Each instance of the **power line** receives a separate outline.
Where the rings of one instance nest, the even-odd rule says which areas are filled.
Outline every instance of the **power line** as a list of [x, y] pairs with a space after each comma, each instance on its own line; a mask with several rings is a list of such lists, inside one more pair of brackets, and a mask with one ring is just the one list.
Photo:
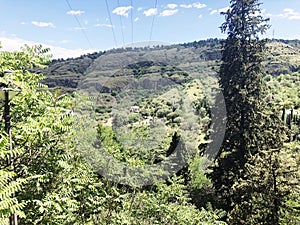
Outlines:
[[131, 40], [132, 44], [134, 39], [133, 36], [134, 38], [134, 32], [133, 17], [133, 4], [132, 0], [131, 1]]
[[110, 11], [109, 7], [108, 2], [109, 1], [105, 0], [106, 6], [107, 11], [110, 23], [111, 29], [112, 31], [115, 44], [116, 48], [118, 45], [116, 39], [116, 37], [113, 24], [112, 25], [112, 20]]
[[[122, 37], [123, 47], [125, 44], [124, 38], [123, 25], [122, 17], [120, 14], [119, 16], [120, 20], [121, 30]], [[120, 7], [120, 0], [116, 1], [118, 2], [118, 7]]]
[[[93, 47], [85, 31], [78, 18], [75, 14], [74, 17], [76, 20], [80, 28], [80, 30], [81, 30], [89, 45], [92, 50], [93, 48]], [[70, 0], [66, 0], [66, 2], [71, 11], [73, 10], [73, 9], [69, 1]]]
[[[153, 28], [154, 26], [154, 22], [156, 14], [154, 14], [153, 17], [151, 27], [149, 39], [149, 43], [152, 39]], [[156, 0], [155, 3], [155, 4], [154, 8], [157, 9], [157, 4], [158, 0]]]

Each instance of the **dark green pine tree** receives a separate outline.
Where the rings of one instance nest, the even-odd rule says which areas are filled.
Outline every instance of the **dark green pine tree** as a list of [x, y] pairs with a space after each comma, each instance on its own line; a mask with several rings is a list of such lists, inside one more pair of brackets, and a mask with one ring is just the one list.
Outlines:
[[[284, 133], [279, 119], [274, 112], [270, 112], [270, 107], [265, 103], [266, 91], [266, 87], [263, 82], [263, 78], [265, 73], [263, 62], [265, 58], [265, 48], [266, 40], [261, 40], [260, 37], [269, 28], [268, 19], [264, 19], [261, 15], [260, 2], [257, 0], [231, 0], [229, 10], [224, 14], [226, 19], [221, 28], [222, 32], [227, 34], [227, 39], [223, 42], [222, 60], [222, 64], [220, 68], [220, 74], [219, 83], [224, 95], [228, 119], [227, 120], [225, 137], [214, 167], [210, 175], [217, 195], [220, 199], [219, 206], [228, 212], [228, 218], [235, 213], [230, 213], [234, 208], [237, 213], [236, 206], [239, 205], [247, 206], [244, 211], [239, 211], [241, 219], [237, 222], [231, 219], [230, 224], [246, 224], [247, 219], [251, 214], [254, 203], [255, 196], [250, 193], [253, 191], [258, 192], [263, 191], [269, 194], [274, 192], [274, 204], [271, 205], [272, 209], [266, 211], [262, 218], [270, 217], [274, 223], [263, 222], [253, 223], [251, 224], [278, 224], [278, 217], [279, 203], [278, 192], [276, 186], [276, 180], [269, 179], [263, 182], [269, 182], [267, 185], [256, 187], [255, 191], [252, 187], [245, 188], [250, 182], [252, 175], [258, 177], [262, 174], [270, 174], [270, 179], [273, 172], [273, 167], [278, 168], [278, 160], [273, 157], [271, 162], [264, 163], [260, 163], [260, 167], [267, 166], [260, 172], [251, 170], [251, 165], [255, 164], [255, 161], [263, 161], [269, 159], [269, 154], [278, 155], [274, 153], [280, 150], [283, 143]], [[243, 188], [238, 184], [244, 184]], [[265, 205], [261, 207], [269, 207]], [[248, 202], [244, 205], [243, 202]]]

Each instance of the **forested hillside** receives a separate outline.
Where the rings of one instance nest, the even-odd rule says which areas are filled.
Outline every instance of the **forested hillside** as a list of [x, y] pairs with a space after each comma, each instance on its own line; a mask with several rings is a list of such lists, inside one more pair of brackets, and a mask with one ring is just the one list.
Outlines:
[[[114, 97], [125, 88], [133, 89], [140, 86], [139, 97], [135, 96], [137, 103], [139, 98], [148, 96], [147, 90], [152, 89], [154, 84], [168, 87], [175, 83], [180, 85], [195, 79], [199, 79], [206, 89], [216, 88], [216, 85], [221, 58], [221, 42], [224, 40], [214, 39], [209, 39], [195, 42], [175, 45], [138, 48], [113, 49], [109, 51], [84, 55], [78, 58], [52, 60], [46, 69], [41, 70], [47, 77], [42, 81], [51, 88], [59, 88], [64, 92], [71, 92], [89, 89], [97, 90], [95, 91], [103, 94], [104, 98], [110, 99]], [[270, 89], [268, 96], [268, 100], [274, 102], [276, 106], [281, 108], [283, 114], [292, 109], [296, 110], [293, 116], [297, 118], [299, 105], [300, 40], [285, 40], [279, 39], [277, 40], [267, 40], [267, 46], [266, 57], [263, 63], [266, 71], [265, 80], [268, 84]], [[111, 112], [111, 105], [108, 100], [99, 105], [96, 111], [104, 113]], [[288, 114], [285, 119], [289, 118]]]
[[83, 224], [152, 225], [157, 224], [180, 225], [226, 225], [291, 225], [300, 223], [300, 69], [300, 40], [260, 40], [260, 34], [268, 28], [267, 21], [261, 17], [258, 1], [233, 1], [220, 30], [229, 36], [225, 40], [211, 39], [175, 45], [117, 49], [89, 54], [76, 58], [51, 60], [47, 50], [40, 46], [24, 46], [19, 52], [0, 52], [0, 82], [3, 116], [0, 128], [0, 224]]
[[[97, 74], [103, 73], [107, 70], [113, 69], [111, 76], [116, 70], [120, 70], [127, 66], [125, 62], [119, 63], [120, 59], [124, 59], [128, 56], [142, 61], [143, 57], [154, 60], [158, 55], [161, 61], [170, 64], [167, 66], [174, 65], [180, 65], [185, 72], [189, 73], [191, 69], [188, 65], [193, 62], [199, 64], [199, 68], [209, 70], [201, 73], [209, 76], [211, 72], [216, 73], [221, 57], [221, 39], [207, 39], [209, 40], [198, 41], [175, 45], [138, 48], [113, 49], [109, 51], [100, 52], [84, 55], [78, 58], [60, 59], [52, 60], [48, 68], [42, 71], [46, 76], [45, 83], [50, 87], [62, 87], [74, 89], [78, 87], [78, 82], [84, 79], [91, 78]], [[266, 62], [267, 73], [272, 76], [275, 77], [281, 74], [285, 74], [300, 71], [299, 64], [300, 40], [279, 40], [269, 40]], [[132, 68], [136, 71], [122, 71], [123, 75], [125, 76], [137, 71], [138, 68]], [[140, 64], [139, 67], [147, 67], [147, 64]], [[115, 64], [115, 68], [108, 68], [111, 64]], [[107, 68], [101, 67], [101, 64], [107, 66]], [[160, 69], [164, 70], [162, 64]]]

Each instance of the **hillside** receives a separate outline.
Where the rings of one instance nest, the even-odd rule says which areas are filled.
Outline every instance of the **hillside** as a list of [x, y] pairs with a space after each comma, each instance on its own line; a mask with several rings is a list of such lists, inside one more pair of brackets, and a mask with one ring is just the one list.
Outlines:
[[[148, 160], [157, 161], [167, 152], [162, 152], [163, 146], [169, 145], [179, 132], [185, 132], [189, 130], [187, 135], [197, 135], [191, 139], [196, 141], [193, 146], [200, 146], [206, 143], [205, 139], [208, 134], [211, 115], [209, 105], [214, 98], [212, 94], [217, 90], [217, 73], [221, 57], [221, 40], [215, 39], [176, 45], [138, 48], [115, 49], [108, 51], [84, 55], [78, 58], [63, 60], [53, 60], [47, 69], [42, 72], [47, 76], [44, 82], [52, 88], [60, 87], [65, 91], [70, 92], [74, 91], [88, 93], [89, 106], [76, 105], [75, 110], [82, 112], [91, 107], [96, 116], [104, 126], [112, 127], [120, 140], [126, 143], [127, 147], [137, 154], [143, 148], [151, 148], [144, 151], [157, 152]], [[282, 109], [299, 109], [300, 53], [300, 41], [273, 40], [268, 42], [268, 52], [265, 64], [267, 73], [266, 79], [270, 87], [268, 99], [274, 102]], [[137, 138], [145, 144], [140, 145], [134, 140], [142, 134], [154, 137], [159, 148], [153, 149], [144, 143], [143, 137]], [[296, 138], [298, 132], [296, 127], [294, 134]], [[196, 124], [197, 128], [193, 126], [186, 124]], [[161, 135], [156, 136], [155, 132]]]
[[[190, 224], [227, 224], [218, 220], [225, 220], [227, 211], [220, 209], [213, 181], [208, 175], [208, 167], [217, 154], [229, 156], [219, 151], [222, 143], [230, 143], [225, 135], [226, 122], [246, 115], [252, 118], [253, 123], [243, 123], [243, 128], [249, 125], [254, 129], [244, 133], [234, 125], [237, 136], [233, 143], [237, 142], [241, 134], [268, 134], [271, 139], [266, 138], [254, 145], [253, 149], [263, 149], [262, 158], [249, 163], [249, 184], [259, 185], [259, 189], [246, 185], [248, 191], [262, 194], [263, 198], [248, 198], [261, 208], [269, 210], [269, 199], [278, 197], [273, 192], [275, 185], [288, 194], [282, 201], [282, 224], [299, 224], [299, 188], [300, 92], [299, 41], [273, 41], [268, 43], [268, 53], [265, 65], [268, 73], [264, 76], [267, 86], [261, 85], [261, 79], [254, 84], [267, 92], [266, 99], [271, 107], [258, 112], [262, 107], [249, 107], [249, 102], [260, 99], [254, 95], [243, 95], [243, 88], [231, 91], [245, 98], [244, 107], [249, 109], [248, 114], [238, 110], [235, 104], [239, 99], [229, 97], [232, 103], [225, 106], [222, 95], [218, 95], [218, 72], [221, 61], [220, 40], [209, 40], [178, 45], [120, 49], [86, 55], [72, 59], [52, 61], [47, 69], [34, 70], [44, 58], [42, 47], [29, 47], [22, 52], [0, 53], [1, 69], [12, 68], [15, 72], [6, 74], [0, 81], [7, 87], [17, 85], [21, 90], [10, 103], [7, 98], [3, 117], [0, 151], [2, 155], [3, 206], [1, 220], [7, 222], [14, 209], [20, 207], [20, 224]], [[273, 135], [284, 127], [276, 128], [281, 124], [276, 114], [281, 116], [281, 120], [286, 124], [287, 137], [279, 147], [273, 148]], [[243, 77], [238, 72], [228, 83], [228, 88], [245, 87], [244, 83], [232, 85], [232, 81], [244, 77], [251, 81], [256, 78], [244, 70]], [[237, 197], [243, 196], [244, 191], [238, 188]], [[244, 187], [245, 181], [241, 179], [236, 182]], [[48, 83], [50, 90], [44, 87], [40, 82]], [[227, 79], [234, 71], [222, 75]], [[243, 68], [251, 68], [253, 64], [247, 63]], [[227, 148], [231, 151], [238, 152], [239, 148]], [[38, 72], [42, 72], [47, 76], [42, 82], [43, 76]], [[264, 124], [270, 120], [270, 128]], [[245, 204], [236, 204], [242, 208]], [[9, 158], [14, 160], [7, 164]], [[12, 191], [17, 195], [11, 196]], [[257, 101], [258, 105], [264, 101]]]
[[[47, 78], [43, 81], [50, 87], [63, 87], [66, 91], [71, 91], [77, 88], [93, 87], [99, 91], [108, 92], [119, 89], [125, 84], [132, 83], [136, 85], [137, 79], [139, 84], [147, 85], [151, 85], [149, 80], [157, 73], [174, 75], [174, 72], [186, 73], [195, 77], [195, 73], [202, 78], [215, 77], [221, 55], [220, 46], [220, 40], [216, 39], [208, 39], [208, 40], [176, 45], [138, 48], [113, 49], [109, 51], [84, 55], [78, 58], [71, 58], [66, 60], [60, 59], [52, 61], [47, 69], [43, 71]], [[296, 72], [300, 70], [300, 41], [296, 40], [292, 41], [282, 40], [273, 40], [268, 43], [269, 50], [266, 65], [267, 73], [273, 76], [277, 76], [281, 74], [287, 74], [291, 72]], [[147, 75], [152, 74], [151, 78]]]
[[[191, 101], [193, 113], [198, 116], [202, 130], [201, 141], [197, 145], [201, 145], [208, 128], [209, 120], [209, 108], [207, 103], [214, 99], [213, 94], [217, 88], [217, 73], [221, 57], [221, 40], [215, 39], [175, 45], [138, 48], [113, 49], [109, 51], [90, 54], [77, 58], [53, 60], [47, 69], [42, 71], [46, 76], [44, 82], [51, 88], [59, 87], [64, 91], [70, 92], [74, 91], [88, 93], [93, 110], [97, 115], [104, 125], [112, 126], [113, 120], [122, 118], [127, 128], [121, 132], [128, 133], [128, 126], [133, 127], [138, 123], [151, 125], [155, 118], [164, 121], [169, 132], [168, 136], [176, 134], [176, 124], [181, 128], [182, 120], [186, 121], [190, 113], [182, 111], [178, 105], [185, 100]], [[265, 64], [267, 74], [266, 79], [270, 89], [268, 99], [276, 104], [281, 109], [299, 109], [300, 53], [300, 40], [269, 40], [267, 44], [268, 50]], [[131, 107], [139, 107], [138, 113], [131, 113]], [[194, 90], [200, 90], [201, 94], [196, 94]], [[82, 110], [82, 106], [77, 106], [76, 110]], [[294, 133], [296, 138], [298, 131], [297, 127]], [[196, 82], [199, 87], [194, 88]], [[176, 97], [175, 92], [181, 96]]]
[[[78, 58], [73, 58], [65, 60], [54, 60], [50, 63], [49, 68], [43, 71], [46, 76], [45, 83], [51, 87], [55, 87], [59, 86], [68, 89], [66, 90], [77, 88], [78, 86], [82, 87], [92, 86], [99, 90], [106, 92], [119, 88], [119, 85], [126, 84], [130, 82], [136, 82], [140, 77], [139, 83], [149, 83], [149, 77], [147, 74], [154, 74], [158, 73], [173, 76], [175, 71], [182, 73], [188, 73], [201, 72], [201, 76], [209, 76], [215, 73], [211, 66], [217, 65], [216, 60], [219, 60], [221, 56], [220, 51], [220, 41], [216, 39], [179, 45], [163, 46], [158, 46], [151, 48], [137, 48], [115, 49], [105, 52], [101, 52], [92, 54], [84, 55]], [[108, 83], [104, 85], [103, 81], [110, 78]]]

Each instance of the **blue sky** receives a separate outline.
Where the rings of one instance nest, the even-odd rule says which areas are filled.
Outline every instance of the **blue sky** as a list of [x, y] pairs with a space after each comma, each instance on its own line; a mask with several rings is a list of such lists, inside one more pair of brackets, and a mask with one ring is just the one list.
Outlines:
[[[224, 38], [219, 28], [225, 18], [219, 14], [229, 6], [229, 0], [217, 0], [108, 0], [0, 0], [0, 40], [4, 50], [16, 50], [25, 43], [30, 44], [41, 43], [46, 47], [50, 47], [54, 58], [60, 58], [75, 57], [88, 52], [100, 51], [123, 46], [135, 42], [144, 42], [155, 41], [171, 43], [181, 43], [210, 38]], [[270, 18], [270, 28], [265, 37], [289, 39], [300, 39], [300, 0], [264, 0], [262, 7], [264, 16]]]

